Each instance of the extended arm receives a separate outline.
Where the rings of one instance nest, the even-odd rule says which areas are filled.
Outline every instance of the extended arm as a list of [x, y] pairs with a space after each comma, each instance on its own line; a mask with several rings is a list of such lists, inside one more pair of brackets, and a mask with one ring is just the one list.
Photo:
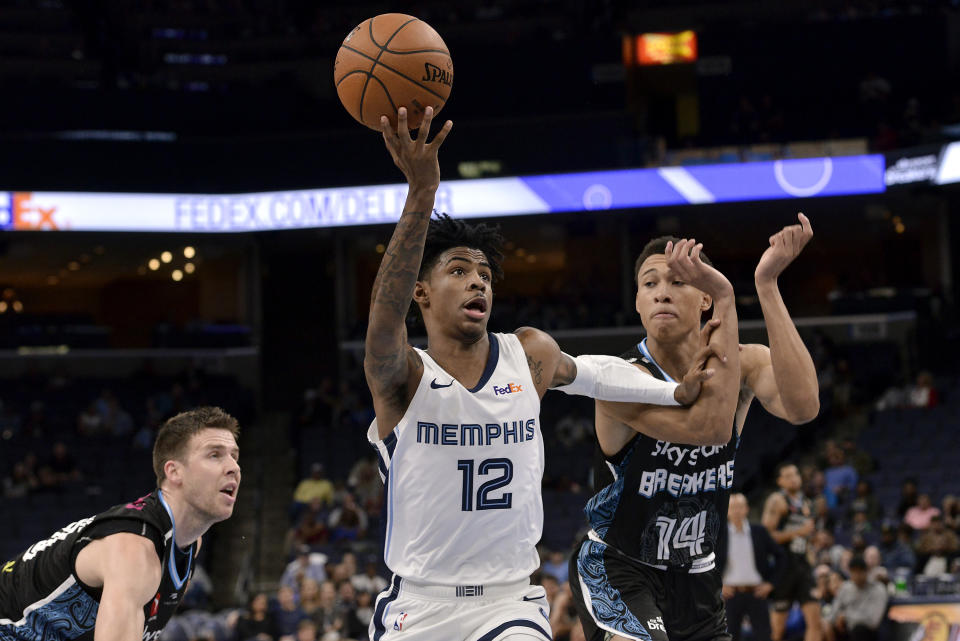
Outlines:
[[713, 370], [705, 369], [704, 365], [715, 349], [710, 346], [703, 347], [697, 355], [695, 366], [688, 372], [681, 384], [662, 381], [651, 376], [647, 370], [633, 365], [618, 357], [603, 355], [582, 355], [574, 357], [561, 351], [555, 340], [543, 331], [529, 327], [523, 327], [515, 331], [523, 346], [534, 383], [541, 398], [548, 389], [556, 389], [571, 395], [580, 395], [596, 399], [676, 406], [695, 401], [703, 382], [713, 375]]
[[799, 214], [800, 225], [789, 226], [769, 238], [770, 246], [762, 256], [755, 273], [755, 282], [770, 342], [769, 350], [759, 346], [752, 346], [752, 353], [743, 353], [744, 361], [750, 360], [747, 382], [765, 408], [772, 413], [794, 424], [801, 424], [813, 420], [819, 412], [819, 389], [813, 360], [794, 325], [780, 293], [777, 280], [780, 273], [793, 261], [813, 235], [811, 224], [803, 214]]
[[94, 587], [103, 587], [94, 632], [94, 641], [141, 641], [144, 627], [144, 605], [154, 598], [162, 577], [161, 565], [153, 543], [147, 538], [132, 533], [117, 533], [91, 543], [79, 553], [76, 563], [77, 574], [85, 583]]
[[372, 393], [378, 418], [397, 410], [388, 404], [406, 384], [412, 359], [407, 341], [405, 318], [411, 303], [422, 257], [425, 240], [436, 192], [439, 186], [439, 168], [437, 152], [453, 125], [447, 121], [432, 143], [426, 141], [432, 119], [432, 108], [428, 106], [416, 142], [409, 135], [406, 110], [402, 107], [398, 113], [398, 130], [394, 132], [385, 116], [381, 121], [385, 143], [395, 163], [407, 177], [409, 188], [403, 211], [386, 250], [373, 286], [368, 327], [365, 344], [364, 372]]

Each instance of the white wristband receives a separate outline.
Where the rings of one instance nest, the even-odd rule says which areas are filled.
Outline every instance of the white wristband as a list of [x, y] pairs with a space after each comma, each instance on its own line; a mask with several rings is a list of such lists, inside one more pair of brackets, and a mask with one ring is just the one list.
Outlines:
[[618, 357], [603, 355], [581, 355], [576, 357], [568, 356], [577, 364], [577, 373], [572, 383], [554, 388], [569, 395], [587, 396], [599, 400], [629, 402], [673, 406], [680, 406], [673, 396], [679, 384], [663, 381], [643, 372], [635, 366]]

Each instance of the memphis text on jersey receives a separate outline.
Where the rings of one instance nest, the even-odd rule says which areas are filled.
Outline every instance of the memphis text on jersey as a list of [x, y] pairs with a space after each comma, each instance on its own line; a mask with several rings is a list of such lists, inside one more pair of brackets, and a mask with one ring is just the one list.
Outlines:
[[417, 443], [437, 445], [466, 446], [482, 446], [521, 443], [535, 439], [537, 420], [533, 418], [525, 420], [506, 421], [502, 423], [470, 424], [438, 424], [421, 421], [417, 423]]
[[[702, 470], [687, 473], [677, 472], [662, 468], [642, 472], [638, 492], [642, 496], [650, 498], [661, 492], [665, 491], [675, 497], [729, 489], [733, 486], [734, 461], [730, 460]], [[727, 446], [683, 446], [664, 441], [657, 441], [654, 450], [649, 454], [654, 457], [665, 457], [667, 464], [677, 468], [684, 465], [694, 467], [700, 461], [721, 453]]]

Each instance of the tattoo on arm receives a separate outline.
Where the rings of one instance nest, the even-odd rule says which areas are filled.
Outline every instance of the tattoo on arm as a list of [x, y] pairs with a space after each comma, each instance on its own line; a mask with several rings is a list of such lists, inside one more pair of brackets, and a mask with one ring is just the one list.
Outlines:
[[378, 303], [386, 306], [388, 311], [405, 315], [412, 299], [412, 294], [421, 262], [426, 228], [425, 222], [429, 220], [430, 212], [406, 212], [401, 218], [386, 250], [372, 288], [370, 313], [372, 319]]
[[372, 289], [369, 321], [366, 342], [365, 369], [369, 380], [383, 381], [392, 380], [404, 369], [406, 358], [406, 332], [405, 319], [411, 303], [421, 261], [430, 211], [409, 211], [403, 213], [386, 249]]
[[533, 379], [536, 385], [541, 385], [543, 378], [543, 374], [542, 361], [536, 361], [528, 353], [527, 358], [528, 365]]

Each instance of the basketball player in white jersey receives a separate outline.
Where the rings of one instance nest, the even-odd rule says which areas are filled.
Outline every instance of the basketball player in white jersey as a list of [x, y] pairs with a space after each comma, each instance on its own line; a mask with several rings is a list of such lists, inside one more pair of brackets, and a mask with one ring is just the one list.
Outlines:
[[[708, 344], [699, 350], [696, 361], [679, 386], [646, 375], [620, 359], [604, 356], [569, 357], [546, 333], [525, 327], [512, 334], [490, 334], [486, 330], [492, 304], [492, 282], [500, 272], [499, 230], [485, 225], [469, 225], [445, 216], [430, 220], [439, 178], [437, 152], [453, 125], [448, 120], [431, 143], [426, 143], [433, 111], [428, 107], [416, 140], [410, 139], [405, 108], [398, 111], [398, 130], [382, 119], [385, 146], [410, 183], [406, 203], [374, 282], [364, 365], [377, 416], [367, 435], [378, 452], [386, 490], [387, 513], [384, 558], [394, 575], [390, 587], [378, 597], [370, 629], [371, 641], [498, 641], [506, 639], [550, 640], [549, 607], [542, 587], [529, 585], [529, 576], [540, 566], [535, 546], [542, 534], [543, 511], [540, 490], [544, 463], [539, 421], [540, 399], [548, 388], [564, 385], [563, 391], [612, 400], [629, 400], [668, 405], [691, 403], [714, 370], [704, 366], [715, 352]], [[409, 347], [404, 321], [412, 300], [417, 303], [427, 328], [428, 350]], [[722, 355], [710, 361], [725, 368]]]
[[[797, 425], [814, 419], [819, 411], [819, 389], [813, 361], [789, 315], [776, 280], [814, 235], [809, 220], [801, 213], [798, 222], [772, 235], [755, 271], [755, 284], [771, 346], [743, 344], [735, 379], [716, 377], [704, 390], [694, 407], [684, 412], [637, 403], [596, 402], [596, 432], [603, 458], [615, 477], [589, 501], [585, 510], [592, 530], [575, 550], [570, 567], [571, 585], [587, 641], [729, 641], [719, 572], [715, 572], [715, 551], [724, 530], [737, 448], [748, 410], [755, 397], [768, 412]], [[635, 304], [648, 336], [623, 355], [645, 371], [666, 381], [685, 371], [698, 346], [701, 313], [712, 305], [726, 328], [736, 327], [733, 289], [728, 282], [717, 294], [703, 291], [686, 271], [683, 261], [672, 265], [663, 257], [682, 240], [663, 236], [649, 242], [636, 261], [637, 295]]]

